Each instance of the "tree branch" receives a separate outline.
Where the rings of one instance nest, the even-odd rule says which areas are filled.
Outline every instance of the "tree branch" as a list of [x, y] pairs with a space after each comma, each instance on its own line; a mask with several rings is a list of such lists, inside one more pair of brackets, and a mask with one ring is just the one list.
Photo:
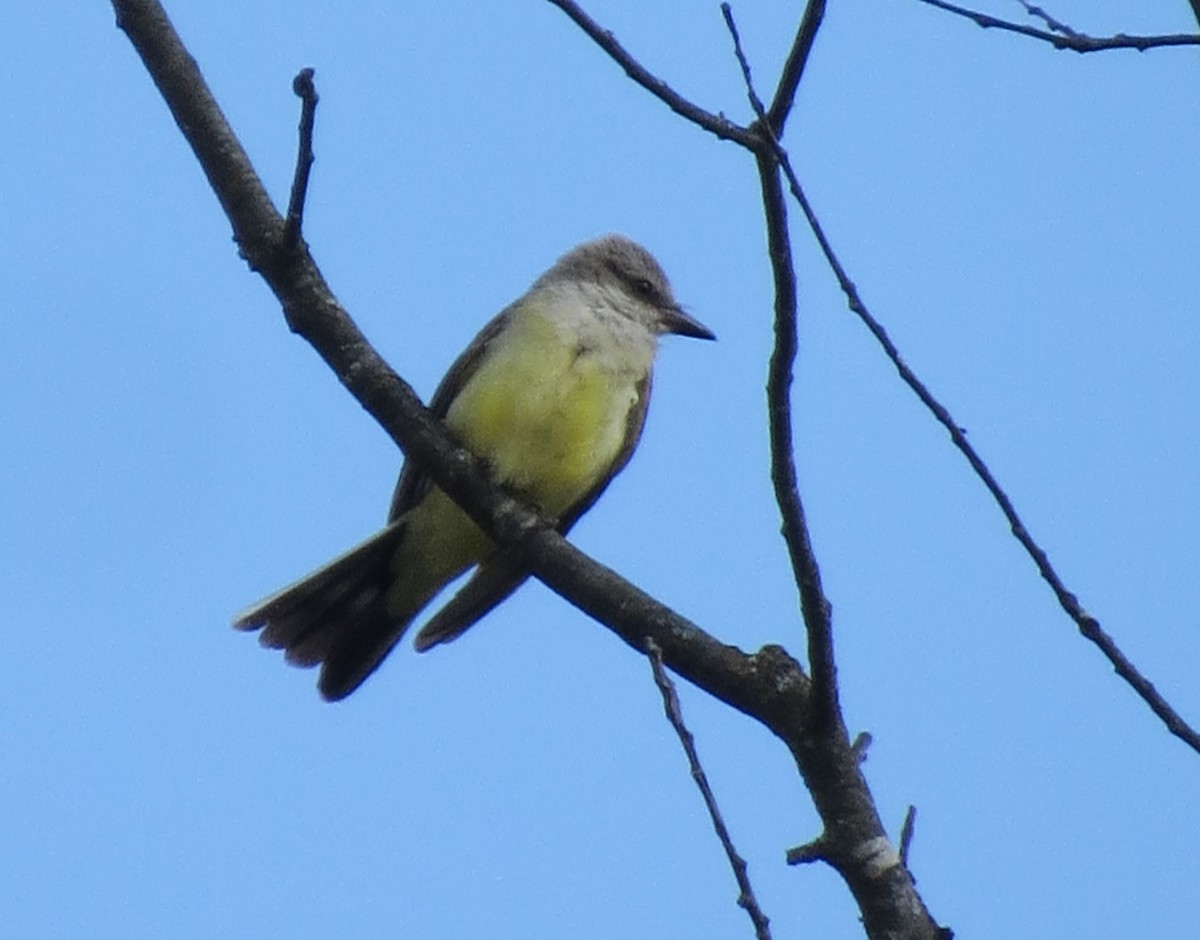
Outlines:
[[868, 328], [904, 381], [948, 433], [954, 446], [960, 451], [1001, 510], [1013, 535], [1033, 561], [1044, 581], [1048, 584], [1065, 613], [1071, 618], [1083, 636], [1097, 646], [1119, 675], [1163, 722], [1167, 729], [1200, 754], [1200, 734], [1186, 722], [1124, 654], [1113, 639], [1102, 628], [1098, 620], [1085, 610], [1075, 594], [1067, 588], [1046, 553], [1030, 534], [1010, 498], [947, 409], [928, 389], [907, 364], [882, 325], [869, 311], [833, 250], [786, 157], [783, 164], [793, 195], [801, 205], [812, 229], [847, 299], [848, 307]]
[[[826, 4], [825, 0], [809, 0], [797, 30], [792, 46], [786, 59], [766, 121], [776, 138], [781, 138], [801, 79], [824, 15]], [[726, 16], [727, 22], [731, 22], [731, 16]], [[747, 73], [747, 85], [750, 80]], [[723, 4], [723, 9], [729, 5]]]
[[[754, 128], [763, 131], [761, 139], [768, 147], [771, 162], [780, 168], [847, 300], [849, 309], [865, 324], [896, 368], [900, 376], [944, 428], [1003, 513], [1013, 533], [1082, 635], [1097, 646], [1118, 673], [1171, 732], [1200, 754], [1200, 734], [1184, 720], [1126, 656], [1093, 616], [1086, 612], [1075, 594], [1068, 589], [1045, 553], [1026, 528], [1012, 502], [952, 416], [909, 367], [881, 323], [869, 311], [836, 254], [791, 165], [789, 154], [770, 133], [758, 96], [749, 87], [749, 100], [760, 117]], [[823, 631], [814, 632], [806, 607], [805, 619], [809, 629], [811, 670], [815, 689], [821, 687], [819, 658], [827, 653], [832, 670], [832, 637], [827, 652], [822, 646]], [[750, 86], [750, 72], [730, 14], [726, 14], [746, 82]], [[780, 288], [794, 291], [794, 275], [776, 273], [777, 303]], [[782, 497], [779, 482], [775, 483], [781, 506], [790, 501], [786, 491], [788, 467], [778, 469], [785, 486]], [[783, 387], [775, 391], [779, 397], [790, 383], [790, 359], [786, 375], [777, 376]], [[790, 417], [787, 418], [787, 445], [790, 464]], [[764, 204], [776, 194], [764, 191]], [[808, 542], [800, 508], [802, 536]], [[767, 156], [759, 153], [760, 170]], [[773, 453], [776, 427], [772, 420]], [[774, 227], [768, 218], [768, 238]], [[798, 573], [798, 583], [804, 592], [804, 583]], [[784, 512], [794, 516], [797, 509]], [[794, 488], [794, 468], [790, 469]], [[815, 585], [819, 592], [819, 573]], [[786, 238], [786, 220], [782, 227]]]
[[739, 888], [738, 904], [746, 910], [754, 926], [757, 940], [771, 940], [769, 920], [760, 908], [749, 879], [747, 863], [736, 850], [696, 751], [694, 738], [684, 721], [679, 700], [674, 686], [663, 667], [662, 652], [653, 640], [647, 639], [646, 646], [655, 682], [662, 696], [666, 715], [685, 751], [692, 777], [700, 791], [714, 828], [732, 869]]
[[[1015, 33], [1046, 42], [1058, 49], [1085, 53], [1118, 49], [1131, 49], [1139, 51], [1161, 47], [1200, 45], [1200, 35], [1181, 34], [1149, 36], [1135, 36], [1120, 34], [1105, 38], [1094, 38], [1078, 32], [1064, 33], [1046, 31], [1004, 20], [941, 0], [918, 0], [918, 1], [972, 21], [984, 29], [992, 28]], [[1199, 22], [1200, 18], [1200, 0], [1190, 0]]]
[[1042, 8], [1034, 5], [1025, 0], [1017, 0], [1025, 9], [1028, 15], [1042, 20], [1051, 31], [1068, 36], [1076, 36], [1080, 35], [1076, 30], [1059, 21]]
[[285, 223], [284, 250], [289, 252], [295, 249], [303, 228], [303, 215], [311, 169], [314, 162], [313, 139], [316, 106], [319, 99], [314, 82], [314, 68], [304, 68], [293, 80], [293, 90], [303, 103], [298, 135], [299, 141], [296, 166]]
[[[827, 859], [842, 875], [857, 900], [870, 937], [932, 938], [941, 935], [886, 837], [839, 713], [813, 727], [811, 685], [800, 666], [781, 648], [769, 645], [752, 656], [722, 643], [584, 555], [543, 524], [536, 514], [492, 486], [476, 459], [454, 445], [408, 385], [377, 355], [335, 298], [301, 239], [290, 245], [285, 226], [198, 71], [156, 0], [112, 0], [118, 21], [138, 51], [199, 160], [232, 225], [239, 250], [279, 298], [290, 328], [308, 340], [351, 392], [402, 448], [498, 542], [516, 547], [541, 580], [608, 626], [634, 648], [645, 651], [647, 637], [660, 647], [664, 662], [677, 673], [726, 703], [763, 723], [789, 746], [826, 827], [821, 837]], [[718, 121], [727, 138], [753, 145], [757, 156], [765, 162], [762, 137]], [[698, 111], [698, 123], [717, 133], [706, 112]], [[614, 42], [604, 46], [615, 59], [627, 55]], [[778, 188], [778, 172], [773, 168], [762, 176]], [[787, 242], [776, 238], [773, 250], [787, 252]], [[794, 312], [794, 274], [791, 300], [780, 301]], [[649, 76], [660, 97], [666, 87]], [[786, 237], [786, 216], [776, 222]]]
[[772, 482], [782, 519], [781, 526], [799, 593], [808, 642], [809, 662], [818, 714], [814, 717], [819, 724], [840, 713], [836, 675], [830, 605], [823, 592], [818, 563], [814, 553], [799, 492], [794, 457], [791, 393], [794, 361], [798, 352], [796, 282], [789, 236], [786, 207], [779, 179], [778, 148], [768, 117], [753, 86], [751, 72], [728, 2], [721, 7], [744, 79], [750, 104], [757, 116], [756, 157], [768, 238], [768, 251], [774, 279], [775, 297], [775, 342], [769, 364], [767, 390]]
[[[790, 731], [776, 732], [788, 744], [826, 828], [817, 841], [822, 847], [821, 858], [842, 874], [857, 901], [869, 936], [873, 938], [943, 938], [950, 935], [931, 918], [908, 873], [889, 843], [860, 767], [861, 756], [849, 742], [838, 702], [829, 605], [823, 595], [798, 492], [792, 455], [790, 385], [796, 346], [796, 295], [785, 208], [775, 160], [779, 150], [760, 102], [749, 83], [749, 64], [741, 51], [730, 11], [724, 9], [759, 121], [744, 134], [721, 135], [753, 151], [757, 161], [767, 217], [769, 248], [776, 285], [776, 347], [772, 356], [768, 391], [772, 444], [772, 473], [809, 639], [810, 663], [814, 673], [809, 710]], [[550, 0], [565, 10], [570, 6], [572, 18], [641, 85], [663, 99], [658, 89], [668, 87], [615, 44], [615, 40], [573, 5]], [[801, 26], [781, 85], [798, 81], [824, 7], [810, 3], [810, 27]], [[682, 116], [708, 113], [677, 97], [666, 103]], [[781, 122], [791, 104], [780, 104]], [[694, 120], [701, 127], [711, 130], [703, 121]]]
[[285, 220], [278, 214], [193, 61], [156, 0], [112, 0], [118, 23], [139, 53], [198, 158], [232, 225], [239, 250], [281, 301], [290, 328], [310, 342], [351, 393], [404, 451], [420, 462], [440, 485], [497, 541], [518, 547], [536, 575], [554, 590], [614, 630], [628, 644], [644, 653], [646, 636], [658, 643], [668, 667], [714, 696], [759, 721], [778, 734], [792, 733], [807, 711], [808, 680], [798, 664], [777, 647], [768, 647], [753, 656], [720, 642], [571, 545], [530, 510], [493, 485], [473, 455], [456, 446], [413, 391], [372, 348], [335, 298], [301, 239], [292, 251], [285, 250]]
[[908, 867], [908, 858], [914, 836], [917, 811], [915, 805], [910, 805], [907, 810], [902, 825], [899, 847], [899, 852], [902, 864]]
[[665, 103], [675, 113], [722, 139], [734, 141], [749, 147], [749, 135], [747, 129], [727, 120], [724, 116], [706, 111], [677, 93], [665, 82], [651, 73], [626, 51], [611, 32], [602, 28], [572, 0], [548, 0], [561, 10], [623, 69], [629, 78]]

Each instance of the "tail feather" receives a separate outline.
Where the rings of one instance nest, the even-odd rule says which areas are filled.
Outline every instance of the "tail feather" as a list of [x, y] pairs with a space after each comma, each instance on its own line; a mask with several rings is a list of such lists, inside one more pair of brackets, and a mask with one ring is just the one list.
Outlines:
[[[282, 632], [288, 632], [292, 638], [286, 646], [274, 646], [285, 650], [285, 660], [291, 664], [305, 668], [317, 666], [327, 660], [340, 636], [361, 629], [371, 623], [386, 619], [381, 608], [384, 589], [376, 572], [364, 572], [362, 576], [347, 584], [344, 594], [318, 611], [304, 611], [291, 619], [272, 623]], [[264, 630], [263, 643], [268, 646]]]
[[394, 575], [390, 567], [403, 532], [403, 522], [395, 522], [309, 576], [272, 595], [238, 617], [233, 626], [242, 630], [263, 629], [259, 642], [268, 648], [283, 649], [288, 662], [305, 667], [323, 664], [318, 686], [322, 696], [329, 700], [343, 699], [358, 687], [384, 659], [409, 625], [407, 620], [398, 620], [386, 612], [384, 597]]
[[324, 658], [318, 682], [318, 690], [326, 701], [338, 701], [348, 696], [362, 684], [387, 656], [399, 641], [410, 623], [409, 618], [398, 622], [385, 614], [381, 594], [377, 603], [350, 628], [339, 632]]

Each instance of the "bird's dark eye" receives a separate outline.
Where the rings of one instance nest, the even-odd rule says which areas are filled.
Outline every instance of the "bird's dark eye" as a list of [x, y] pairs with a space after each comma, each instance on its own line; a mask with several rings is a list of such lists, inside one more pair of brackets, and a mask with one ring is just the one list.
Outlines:
[[635, 294], [642, 299], [648, 301], [654, 301], [658, 297], [658, 292], [654, 284], [647, 278], [634, 278], [632, 285]]

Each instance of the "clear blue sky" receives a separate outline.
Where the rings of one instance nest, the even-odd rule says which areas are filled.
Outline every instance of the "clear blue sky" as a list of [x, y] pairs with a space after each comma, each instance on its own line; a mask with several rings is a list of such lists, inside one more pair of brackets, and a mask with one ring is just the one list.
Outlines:
[[[420, 657], [403, 648], [347, 703], [323, 705], [308, 674], [227, 626], [237, 610], [369, 534], [384, 517], [400, 455], [305, 345], [287, 332], [272, 296], [236, 256], [227, 222], [106, 2], [89, 3], [10, 4], [0, 35], [5, 90], [0, 196], [5, 293], [0, 324], [0, 522], [5, 678], [0, 690], [0, 920], [11, 937], [739, 937], [752, 933], [644, 661], [543, 587], [531, 584], [461, 642]], [[1200, 722], [1200, 477], [1197, 260], [1200, 256], [1200, 60], [1195, 49], [1079, 56], [954, 19], [912, 0], [832, 0], [786, 140], [813, 200], [866, 300], [998, 474], [1070, 585], [1182, 713]], [[289, 82], [300, 66], [314, 65], [322, 98], [306, 236], [339, 297], [394, 365], [425, 395], [478, 327], [574, 242], [614, 229], [639, 238], [660, 257], [690, 309], [719, 333], [719, 343], [666, 342], [642, 450], [574, 535], [579, 545], [730, 643], [803, 645], [768, 481], [763, 395], [772, 301], [753, 166], [743, 153], [688, 126], [632, 84], [547, 3], [174, 2], [168, 8], [274, 195], [285, 198], [298, 113]], [[849, 313], [804, 228], [795, 224], [803, 319], [795, 395], [799, 476], [835, 617], [846, 720], [876, 738], [865, 770], [894, 835], [909, 802], [920, 808], [911, 864], [934, 915], [965, 937], [1184, 937], [1195, 927], [1200, 759], [1171, 737], [1073, 629], [967, 468]], [[777, 938], [861, 936], [851, 898], [830, 870], [785, 868], [783, 851], [816, 835], [818, 820], [784, 749], [757, 725], [683, 686], [683, 708]], [[743, 121], [748, 109], [716, 3], [589, 2], [588, 8], [655, 72], [706, 107]], [[1091, 33], [1196, 31], [1184, 1], [1055, 0], [1054, 14]], [[795, 3], [734, 5], [757, 79], [768, 90], [794, 30]], [[1018, 4], [993, 0], [992, 12], [1021, 18]]]

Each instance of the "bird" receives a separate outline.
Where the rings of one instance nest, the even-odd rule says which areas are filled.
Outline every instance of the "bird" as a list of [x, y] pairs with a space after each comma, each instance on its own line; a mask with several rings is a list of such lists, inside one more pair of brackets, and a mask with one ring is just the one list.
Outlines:
[[[428, 405], [458, 443], [481, 459], [494, 483], [540, 511], [564, 535], [630, 460], [640, 439], [646, 416], [659, 337], [669, 333], [711, 341], [716, 335], [681, 307], [661, 266], [647, 249], [625, 236], [613, 234], [580, 244], [563, 255], [520, 297], [488, 322], [452, 365]], [[320, 667], [318, 690], [327, 702], [347, 698], [378, 668], [426, 606], [452, 581], [474, 566], [476, 570], [456, 594], [419, 629], [413, 644], [418, 652], [454, 640], [515, 591], [530, 575], [515, 553], [495, 545], [414, 460], [404, 460], [384, 528], [313, 573], [258, 602], [237, 617], [233, 626], [244, 631], [259, 631], [262, 646], [283, 650], [287, 661], [300, 667]]]

